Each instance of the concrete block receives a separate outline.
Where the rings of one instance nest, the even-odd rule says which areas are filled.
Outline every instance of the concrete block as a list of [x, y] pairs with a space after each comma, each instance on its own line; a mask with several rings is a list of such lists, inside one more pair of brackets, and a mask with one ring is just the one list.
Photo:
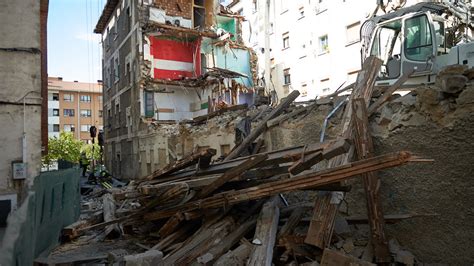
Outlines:
[[409, 266], [414, 265], [415, 261], [415, 257], [411, 252], [404, 250], [399, 250], [396, 255], [395, 260], [395, 262], [404, 263], [402, 264], [407, 265]]
[[133, 255], [129, 255], [124, 257], [125, 265], [128, 266], [160, 266], [164, 265], [163, 262], [163, 253], [159, 251], [155, 250], [146, 251], [148, 252]]
[[474, 103], [474, 88], [465, 88], [460, 94], [456, 100], [456, 103], [460, 105], [470, 104]]

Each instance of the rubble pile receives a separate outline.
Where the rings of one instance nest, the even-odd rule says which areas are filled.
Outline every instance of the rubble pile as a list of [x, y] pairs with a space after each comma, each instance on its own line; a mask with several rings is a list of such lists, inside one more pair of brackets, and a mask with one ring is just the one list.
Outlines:
[[[124, 262], [128, 265], [202, 265], [320, 265], [369, 265], [394, 262], [413, 266], [417, 261], [412, 253], [384, 234], [384, 225], [413, 217], [415, 215], [384, 215], [379, 201], [380, 177], [374, 172], [414, 162], [430, 162], [405, 150], [376, 156], [370, 134], [369, 117], [383, 125], [394, 122], [394, 112], [408, 113], [407, 108], [418, 102], [410, 100], [414, 92], [401, 97], [381, 93], [374, 102], [372, 97], [373, 87], [380, 60], [373, 58], [365, 62], [362, 76], [355, 85], [351, 95], [337, 98], [337, 102], [346, 101], [338, 127], [341, 131], [337, 138], [315, 143], [262, 152], [261, 136], [263, 132], [290, 119], [298, 120], [310, 113], [319, 104], [289, 108], [298, 95], [297, 91], [293, 92], [276, 107], [256, 109], [247, 117], [256, 123], [249, 132], [243, 129], [239, 143], [221, 160], [213, 160], [216, 150], [209, 148], [196, 149], [193, 153], [171, 163], [140, 180], [134, 180], [125, 187], [106, 190], [93, 196], [87, 206], [103, 206], [89, 211], [85, 218], [63, 229], [63, 240], [71, 242], [56, 249], [48, 258], [49, 263], [105, 262], [109, 263]], [[344, 193], [350, 193], [351, 188], [345, 180], [362, 177], [367, 203], [367, 216], [341, 216], [337, 210], [344, 213]], [[308, 199], [294, 202], [289, 198], [292, 193], [305, 193], [319, 191], [313, 202], [308, 204]], [[240, 111], [225, 113], [232, 118], [240, 116]], [[391, 108], [393, 114], [384, 118], [387, 106]], [[239, 122], [235, 122], [237, 128], [246, 128]], [[196, 119], [197, 124], [208, 119]]]

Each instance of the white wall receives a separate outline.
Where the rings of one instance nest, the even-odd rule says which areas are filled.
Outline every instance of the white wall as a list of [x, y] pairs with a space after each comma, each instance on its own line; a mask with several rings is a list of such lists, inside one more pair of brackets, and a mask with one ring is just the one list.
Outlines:
[[[361, 65], [360, 55], [361, 41], [348, 43], [347, 32], [347, 26], [359, 22], [359, 28], [376, 6], [376, 1], [344, 0], [324, 0], [320, 3], [316, 0], [298, 0], [294, 1], [280, 0], [270, 0], [270, 21], [273, 25], [273, 33], [270, 34], [271, 56], [275, 60], [272, 69], [272, 79], [280, 98], [285, 96], [295, 88], [304, 94], [303, 84], [306, 84], [306, 97], [301, 96], [296, 100], [301, 101], [313, 99], [318, 96], [331, 93], [343, 83], [349, 84], [355, 81], [356, 75], [355, 71], [359, 70]], [[235, 13], [242, 9], [247, 21], [243, 25], [243, 38], [245, 43], [256, 51], [259, 58], [259, 75], [263, 76], [265, 64], [264, 55], [261, 50], [264, 46], [265, 39], [264, 10], [265, 0], [258, 0], [258, 9], [254, 13], [253, 0], [242, 0], [231, 8]], [[320, 52], [319, 37], [328, 34], [329, 52], [325, 53]], [[291, 78], [291, 86], [283, 86], [283, 70], [290, 68]], [[289, 48], [283, 49], [283, 33], [289, 33]], [[409, 0], [406, 7], [421, 1], [415, 0]], [[322, 92], [325, 87], [330, 87], [330, 91]], [[299, 13], [304, 9], [304, 17]], [[282, 7], [283, 3], [287, 8]]]

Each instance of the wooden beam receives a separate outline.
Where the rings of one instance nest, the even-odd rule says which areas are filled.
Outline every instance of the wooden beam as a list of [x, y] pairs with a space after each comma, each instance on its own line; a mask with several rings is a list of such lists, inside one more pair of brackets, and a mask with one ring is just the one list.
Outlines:
[[[388, 242], [385, 235], [384, 230], [385, 225], [382, 208], [380, 200], [380, 189], [381, 183], [375, 172], [370, 172], [362, 175], [367, 202], [367, 211], [369, 219], [369, 225], [371, 232], [371, 242], [374, 249], [374, 254], [378, 263], [386, 263], [391, 261], [391, 257], [388, 246]], [[373, 157], [374, 153], [374, 148], [372, 138], [369, 127], [368, 116], [366, 105], [363, 99], [353, 99], [352, 108], [353, 108], [354, 142], [357, 158], [359, 160]]]
[[209, 196], [213, 192], [229, 181], [241, 175], [248, 170], [253, 168], [260, 163], [264, 161], [268, 158], [268, 155], [264, 154], [254, 156], [243, 162], [239, 165], [231, 169], [224, 173], [224, 174], [209, 185], [205, 187], [197, 194], [196, 198], [201, 198]]
[[278, 115], [292, 103], [299, 95], [299, 91], [295, 90], [287, 96], [272, 112], [262, 119], [262, 120], [242, 142], [226, 157], [224, 161], [228, 161], [237, 157], [241, 154], [241, 152], [249, 146], [267, 127], [267, 122], [271, 119], [275, 118]]
[[[262, 153], [261, 154], [268, 154], [268, 159], [256, 166], [260, 168], [266, 166], [274, 166], [279, 164], [297, 161], [302, 157], [319, 151], [328, 150], [334, 150], [333, 145], [339, 145], [340, 141], [351, 142], [348, 138], [343, 140], [339, 139], [337, 140], [331, 140], [320, 143], [313, 143], [305, 145], [282, 149], [280, 150]], [[213, 164], [206, 169], [200, 169], [196, 173], [196, 169], [181, 171], [170, 175], [167, 178], [150, 181], [153, 183], [166, 182], [180, 178], [184, 178], [198, 175], [198, 176], [222, 173], [238, 165], [242, 162], [250, 158], [255, 155], [249, 155], [251, 156], [242, 157], [227, 161]]]
[[165, 218], [175, 214], [178, 211], [190, 211], [209, 208], [217, 208], [229, 206], [242, 202], [269, 197], [277, 194], [304, 189], [315, 189], [319, 186], [340, 182], [349, 178], [355, 177], [361, 174], [402, 165], [412, 161], [420, 161], [418, 157], [412, 155], [408, 152], [400, 152], [374, 157], [369, 159], [363, 160], [318, 172], [314, 171], [296, 176], [290, 179], [271, 182], [261, 185], [244, 189], [222, 193], [211, 197], [195, 201], [176, 207], [165, 210], [146, 213], [143, 218], [146, 220], [156, 220]]
[[383, 95], [377, 99], [374, 103], [369, 106], [368, 111], [369, 116], [376, 112], [385, 102], [389, 100], [389, 99], [393, 94], [397, 90], [409, 79], [410, 75], [414, 73], [414, 70], [406, 72], [395, 82], [395, 83], [386, 90], [385, 91]]
[[301, 207], [294, 209], [293, 211], [288, 219], [288, 220], [283, 226], [278, 233], [278, 239], [291, 234], [302, 218], [304, 214], [305, 210], [305, 208]]
[[307, 108], [309, 107], [301, 107], [295, 109], [289, 113], [284, 115], [281, 115], [275, 118], [268, 121], [267, 124], [267, 128], [270, 128], [277, 125], [304, 112], [309, 109]]
[[218, 244], [233, 230], [234, 222], [231, 217], [226, 217], [223, 219], [213, 220], [205, 224], [192, 236], [186, 240], [185, 244], [164, 258], [164, 265], [189, 265], [196, 261], [197, 258], [202, 254], [206, 253], [209, 249]]
[[228, 252], [222, 256], [216, 261], [214, 265], [217, 266], [241, 265], [245, 265], [250, 254], [251, 250], [251, 245], [246, 243], [240, 245], [236, 248], [233, 250]]
[[271, 266], [273, 257], [273, 250], [275, 245], [278, 226], [279, 216], [279, 202], [280, 200], [278, 196], [274, 196], [263, 205], [261, 213], [258, 219], [254, 238], [252, 242], [254, 245], [251, 251], [247, 265], [256, 266], [264, 265], [267, 266]]
[[[331, 198], [339, 198], [333, 193], [341, 193], [339, 192], [332, 192], [316, 198], [315, 207], [313, 211], [313, 219], [309, 227], [309, 231], [305, 243], [313, 245], [323, 249], [329, 245], [333, 230], [335, 217], [340, 202], [332, 202]], [[383, 62], [377, 57], [371, 56], [365, 61], [361, 71], [359, 73], [343, 117], [342, 124], [342, 128], [340, 136], [347, 139], [352, 139], [352, 107], [351, 109], [352, 100], [358, 98], [363, 98], [366, 104], [369, 104], [378, 72]], [[330, 159], [327, 167], [331, 168], [350, 163], [352, 158], [353, 152], [351, 151], [347, 153]], [[344, 195], [342, 192], [339, 196], [342, 198]]]
[[189, 34], [193, 36], [202, 36], [212, 38], [218, 38], [217, 34], [214, 32], [199, 31], [194, 29], [191, 29], [169, 25], [162, 23], [155, 22], [151, 21], [148, 21], [144, 31], [146, 32], [144, 33], [150, 34], [156, 31], [160, 28], [168, 30], [185, 34]]
[[210, 249], [208, 252], [197, 258], [197, 263], [205, 265], [211, 265], [219, 258], [231, 248], [253, 228], [254, 228], [257, 221], [256, 217], [254, 217], [242, 224], [235, 230], [229, 234], [226, 238], [217, 245]]
[[296, 162], [288, 169], [291, 174], [295, 175], [300, 173], [308, 169], [314, 165], [326, 159], [331, 159], [331, 158], [349, 151], [350, 145], [347, 141], [340, 140], [335, 143], [331, 147], [315, 153], [311, 154], [307, 156], [302, 156], [302, 158]]

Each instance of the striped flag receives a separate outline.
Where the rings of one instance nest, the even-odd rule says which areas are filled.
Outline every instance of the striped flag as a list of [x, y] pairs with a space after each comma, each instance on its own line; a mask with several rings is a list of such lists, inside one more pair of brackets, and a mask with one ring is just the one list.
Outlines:
[[153, 36], [149, 38], [151, 42], [150, 47], [150, 52], [153, 59], [153, 78], [158, 79], [167, 79], [178, 80], [187, 77], [195, 77], [201, 75], [201, 69], [200, 38], [193, 42], [188, 42], [158, 38]]

